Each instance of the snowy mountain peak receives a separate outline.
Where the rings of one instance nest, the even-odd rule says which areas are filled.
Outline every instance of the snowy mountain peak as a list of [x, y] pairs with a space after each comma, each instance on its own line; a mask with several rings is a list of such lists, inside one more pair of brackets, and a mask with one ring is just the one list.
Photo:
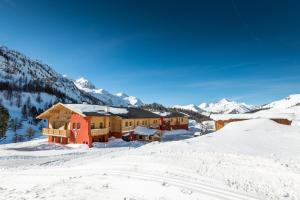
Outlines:
[[124, 93], [120, 92], [121, 93], [117, 93], [116, 96], [118, 96], [122, 98], [125, 98], [130, 96]]
[[226, 103], [233, 102], [231, 101], [225, 98], [222, 99], [216, 103], [224, 104], [228, 104]]
[[118, 93], [115, 95], [105, 90], [100, 88], [96, 88], [91, 82], [86, 79], [82, 77], [83, 78], [78, 79], [74, 82], [77, 87], [81, 90], [88, 93], [98, 99], [99, 99], [104, 102], [108, 105], [125, 107], [132, 106], [139, 106], [143, 105], [143, 102], [139, 99], [133, 96], [128, 96], [127, 94], [123, 93]]
[[82, 88], [95, 89], [95, 86], [89, 81], [83, 77], [80, 78], [74, 81], [75, 85], [79, 88]]
[[203, 103], [199, 105], [199, 107], [207, 112], [213, 113], [228, 114], [230, 113], [231, 114], [243, 113], [248, 112], [254, 109], [255, 107], [251, 105], [248, 105], [244, 103], [240, 103], [226, 99], [227, 98], [225, 98], [213, 103]]

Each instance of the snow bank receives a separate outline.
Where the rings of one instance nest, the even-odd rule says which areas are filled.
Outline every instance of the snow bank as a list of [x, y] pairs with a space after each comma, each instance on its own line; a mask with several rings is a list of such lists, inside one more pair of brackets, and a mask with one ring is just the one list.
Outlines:
[[296, 118], [296, 116], [292, 113], [287, 113], [269, 112], [255, 112], [257, 113], [241, 114], [214, 114], [210, 116], [212, 119], [216, 120], [220, 120], [239, 119], [259, 119], [257, 118], [266, 119], [285, 119], [292, 120]]

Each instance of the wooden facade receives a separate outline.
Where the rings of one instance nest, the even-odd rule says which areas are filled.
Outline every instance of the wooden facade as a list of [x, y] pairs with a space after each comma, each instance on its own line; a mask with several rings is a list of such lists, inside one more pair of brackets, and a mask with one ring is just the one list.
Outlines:
[[[73, 109], [63, 104], [58, 103], [37, 117], [40, 119], [48, 119], [48, 127], [43, 129], [42, 133], [48, 136], [48, 141], [65, 144], [71, 143], [86, 144], [91, 147], [93, 142], [107, 142], [109, 137], [113, 136], [119, 138], [126, 134], [133, 134], [135, 128], [139, 126], [156, 129], [161, 129], [163, 120], [161, 116], [151, 113], [151, 112], [136, 108], [125, 108], [130, 111], [126, 114], [114, 114], [107, 112], [100, 113], [94, 112], [81, 112], [76, 109]], [[173, 116], [168, 118], [170, 122], [170, 129], [179, 129], [181, 128], [188, 129], [188, 118], [185, 116]], [[157, 137], [143, 138], [148, 141], [157, 140]], [[134, 138], [140, 138], [140, 135]]]
[[188, 130], [189, 119], [187, 115], [180, 113], [169, 113], [171, 114], [161, 117], [161, 128], [159, 129], [164, 130], [180, 129], [184, 129]]

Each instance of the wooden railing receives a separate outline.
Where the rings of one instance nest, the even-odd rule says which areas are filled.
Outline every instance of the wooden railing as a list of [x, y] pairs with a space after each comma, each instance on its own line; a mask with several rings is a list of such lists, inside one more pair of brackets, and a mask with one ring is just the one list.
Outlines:
[[[129, 126], [127, 127], [122, 127], [122, 132], [125, 132], [134, 131], [134, 130], [136, 126]], [[148, 128], [155, 128], [157, 129], [161, 126], [158, 124], [149, 124], [151, 125], [147, 124], [149, 125], [138, 125], [140, 126]]]
[[70, 130], [65, 130], [55, 129], [43, 128], [42, 133], [45, 135], [57, 136], [66, 137], [70, 137]]
[[104, 128], [100, 129], [91, 129], [91, 135], [94, 136], [98, 136], [105, 135], [109, 133], [109, 128]]
[[122, 132], [124, 132], [133, 131], [135, 127], [136, 126], [129, 126], [127, 127], [122, 127]]
[[159, 128], [161, 126], [158, 124], [152, 124], [147, 127], [149, 128]]

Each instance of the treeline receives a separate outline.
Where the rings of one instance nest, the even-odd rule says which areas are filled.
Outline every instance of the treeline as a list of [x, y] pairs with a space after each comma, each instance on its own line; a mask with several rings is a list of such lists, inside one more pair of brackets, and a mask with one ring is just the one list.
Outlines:
[[7, 91], [7, 94], [8, 98], [12, 97], [13, 93], [14, 92], [22, 92], [39, 93], [43, 92], [48, 94], [53, 95], [60, 99], [64, 100], [68, 100], [72, 102], [77, 102], [69, 97], [68, 98], [65, 94], [54, 88], [49, 84], [44, 83], [38, 80], [31, 80], [29, 81], [20, 79], [19, 81], [15, 83], [7, 82], [0, 81], [0, 91]]

